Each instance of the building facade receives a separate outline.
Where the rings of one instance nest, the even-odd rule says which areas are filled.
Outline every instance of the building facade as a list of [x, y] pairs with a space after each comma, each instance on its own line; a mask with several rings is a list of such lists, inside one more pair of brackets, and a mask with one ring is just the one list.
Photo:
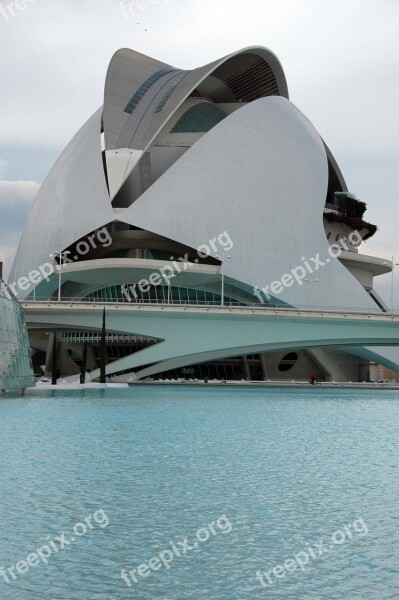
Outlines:
[[[119, 50], [112, 59], [106, 77], [103, 106], [88, 121], [63, 152], [38, 193], [11, 272], [10, 287], [24, 299], [58, 299], [95, 302], [132, 303], [256, 305], [384, 312], [389, 310], [374, 288], [374, 277], [391, 271], [391, 264], [359, 250], [378, 229], [364, 218], [366, 206], [350, 192], [332, 152], [306, 117], [290, 102], [284, 70], [276, 56], [267, 48], [250, 47], [189, 72], [127, 49]], [[371, 360], [399, 370], [399, 355], [396, 348], [364, 348], [355, 341], [352, 347], [294, 348], [247, 356], [229, 357], [201, 366], [191, 358], [187, 347], [187, 363], [177, 371], [167, 362], [159, 362], [159, 372], [175, 377], [186, 374], [197, 377], [248, 379], [306, 379], [311, 371], [321, 379], [354, 380], [366, 378]], [[165, 340], [162, 332], [155, 338], [144, 331], [129, 332], [115, 340], [108, 338], [108, 358], [113, 364], [112, 373], [129, 373], [129, 357]], [[91, 335], [90, 362], [98, 366], [98, 331], [86, 331], [77, 325], [74, 331], [59, 331], [61, 372], [64, 376], [78, 371], [82, 353], [82, 340]], [[44, 331], [36, 328], [30, 339], [39, 363], [45, 361], [48, 349]]]

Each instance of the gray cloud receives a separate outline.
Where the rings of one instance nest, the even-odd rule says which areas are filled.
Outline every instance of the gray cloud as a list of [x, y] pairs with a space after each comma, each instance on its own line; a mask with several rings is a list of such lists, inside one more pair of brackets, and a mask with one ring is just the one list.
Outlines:
[[0, 180], [0, 236], [3, 236], [11, 232], [20, 231], [24, 225], [28, 214], [32, 205], [32, 203], [41, 185], [32, 181], [8, 181]]
[[8, 161], [1, 159], [0, 160], [0, 178], [2, 178], [4, 176], [7, 169], [8, 163], [9, 165]]

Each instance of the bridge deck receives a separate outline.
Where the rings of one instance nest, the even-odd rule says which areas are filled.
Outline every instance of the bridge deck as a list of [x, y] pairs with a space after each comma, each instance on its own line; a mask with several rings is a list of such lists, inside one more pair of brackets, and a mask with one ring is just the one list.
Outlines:
[[190, 314], [198, 314], [233, 315], [238, 316], [249, 315], [285, 317], [299, 317], [323, 319], [339, 319], [362, 320], [384, 322], [399, 322], [399, 313], [371, 311], [356, 309], [337, 309], [329, 308], [325, 309], [311, 308], [295, 308], [260, 306], [235, 306], [179, 304], [121, 303], [104, 302], [48, 301], [26, 301], [21, 304], [27, 312], [31, 314], [47, 312], [82, 311], [92, 312], [94, 310], [101, 311], [105, 308], [107, 312], [114, 311], [122, 312], [139, 313], [147, 312], [151, 313]]

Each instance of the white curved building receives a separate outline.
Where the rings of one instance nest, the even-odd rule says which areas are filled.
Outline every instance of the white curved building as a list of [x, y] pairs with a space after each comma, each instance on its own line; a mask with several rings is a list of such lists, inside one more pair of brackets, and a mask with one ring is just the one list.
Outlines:
[[[349, 191], [333, 155], [308, 119], [289, 100], [285, 74], [276, 56], [265, 48], [251, 47], [189, 72], [124, 48], [113, 56], [106, 77], [104, 104], [81, 129], [60, 156], [38, 194], [21, 241], [10, 278], [11, 288], [22, 298], [57, 298], [59, 273], [49, 274], [43, 265], [53, 264], [55, 251], [69, 252], [62, 274], [61, 299], [95, 299], [126, 302], [277, 304], [281, 306], [388, 311], [374, 290], [373, 277], [391, 271], [390, 263], [358, 252], [358, 245], [376, 232], [376, 227], [363, 220], [364, 206]], [[307, 349], [293, 348], [289, 359], [284, 351], [218, 362], [227, 378], [306, 378], [313, 371], [321, 378], [365, 380], [371, 359], [399, 371], [399, 355], [396, 349], [358, 347], [355, 342], [352, 348]], [[84, 336], [80, 328], [73, 332], [63, 332], [63, 375], [76, 371]], [[138, 339], [121, 338], [108, 356], [118, 373], [118, 359], [151, 343], [141, 331]], [[45, 340], [37, 330], [31, 340], [35, 350], [46, 352]], [[193, 367], [187, 350], [187, 372], [206, 377], [207, 371]], [[96, 341], [92, 338], [92, 369], [97, 367]], [[125, 359], [120, 371], [127, 371]]]

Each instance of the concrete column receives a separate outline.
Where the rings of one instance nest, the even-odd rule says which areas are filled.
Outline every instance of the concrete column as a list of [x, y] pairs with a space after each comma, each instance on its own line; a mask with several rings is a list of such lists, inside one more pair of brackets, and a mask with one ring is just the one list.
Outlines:
[[267, 363], [265, 354], [260, 354], [260, 359], [263, 376], [263, 380], [266, 381], [267, 381], [268, 377], [267, 367]]
[[55, 336], [55, 335], [56, 334], [52, 333], [48, 335], [48, 342], [46, 354], [45, 367], [45, 375], [46, 377], [50, 377], [52, 372], [52, 352]]
[[96, 359], [94, 350], [92, 346], [88, 345], [87, 348], [87, 364], [86, 366], [89, 371], [95, 370], [98, 366]]
[[242, 359], [244, 374], [246, 380], [249, 381], [251, 380], [251, 375], [248, 360], [246, 356], [243, 356]]

